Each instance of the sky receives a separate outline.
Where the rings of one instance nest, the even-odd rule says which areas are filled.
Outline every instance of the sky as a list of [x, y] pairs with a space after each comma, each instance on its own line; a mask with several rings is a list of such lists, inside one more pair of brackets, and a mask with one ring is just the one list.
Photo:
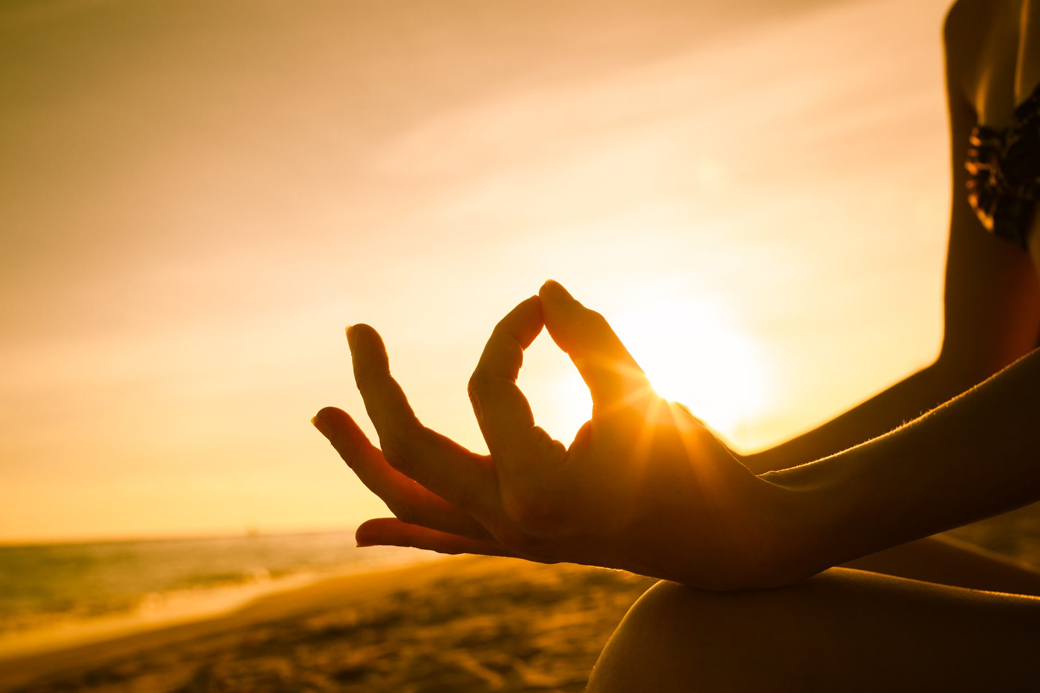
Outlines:
[[[395, 373], [423, 422], [476, 450], [485, 450], [465, 395], [465, 383], [496, 320], [552, 277], [609, 319], [662, 394], [687, 404], [739, 451], [759, 449], [809, 429], [920, 368], [936, 357], [941, 339], [941, 294], [950, 191], [940, 29], [946, 0], [713, 0], [709, 1], [385, 0], [320, 1], [13, 0], [0, 6], [0, 437], [0, 542], [339, 528], [385, 513], [308, 422], [323, 405], [342, 406], [372, 433], [353, 383], [343, 329], [365, 321], [383, 333]], [[567, 442], [589, 413], [588, 399], [573, 368], [544, 335], [530, 348], [520, 380], [543, 427]]]

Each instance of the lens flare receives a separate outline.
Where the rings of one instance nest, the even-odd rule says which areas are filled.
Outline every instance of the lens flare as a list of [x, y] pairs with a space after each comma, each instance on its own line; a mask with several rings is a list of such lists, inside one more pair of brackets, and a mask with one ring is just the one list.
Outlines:
[[723, 434], [733, 436], [752, 417], [767, 405], [768, 386], [763, 359], [754, 341], [727, 321], [719, 310], [692, 300], [658, 299], [644, 302], [610, 320], [616, 331], [647, 375], [655, 390], [666, 399], [684, 404], [698, 417]]

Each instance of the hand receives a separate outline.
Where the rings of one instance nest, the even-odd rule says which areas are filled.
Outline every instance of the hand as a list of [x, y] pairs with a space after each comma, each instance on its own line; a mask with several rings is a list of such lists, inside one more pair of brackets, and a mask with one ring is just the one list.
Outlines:
[[[420, 424], [391, 373], [383, 342], [373, 328], [359, 324], [348, 331], [355, 378], [382, 449], [374, 447], [347, 413], [333, 408], [322, 409], [313, 421], [365, 484], [384, 500], [396, 517], [368, 521], [357, 529], [358, 544], [410, 546], [442, 552], [516, 556], [543, 562], [565, 561], [623, 569], [704, 588], [722, 589], [771, 586], [776, 580], [772, 569], [782, 517], [774, 488], [747, 470], [710, 431], [681, 406], [661, 400], [604, 318], [573, 299], [560, 285], [549, 281], [537, 295], [519, 304], [495, 328], [469, 384], [469, 397], [491, 455], [479, 456]], [[537, 426], [528, 402], [516, 384], [525, 350], [545, 326], [558, 346], [569, 355], [591, 391], [594, 412], [568, 449]]]

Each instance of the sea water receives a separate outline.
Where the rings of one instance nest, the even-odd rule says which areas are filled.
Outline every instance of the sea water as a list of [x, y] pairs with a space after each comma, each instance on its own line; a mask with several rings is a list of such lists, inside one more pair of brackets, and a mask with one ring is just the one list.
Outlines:
[[228, 610], [266, 592], [296, 587], [323, 577], [406, 563], [428, 557], [416, 551], [391, 547], [356, 548], [352, 531], [315, 533], [33, 545], [0, 546], [0, 657], [85, 641], [143, 626], [155, 625]]

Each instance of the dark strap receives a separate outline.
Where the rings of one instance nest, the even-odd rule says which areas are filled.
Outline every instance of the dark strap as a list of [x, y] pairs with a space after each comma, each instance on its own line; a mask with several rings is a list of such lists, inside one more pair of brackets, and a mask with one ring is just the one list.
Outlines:
[[968, 181], [968, 200], [983, 226], [997, 236], [1027, 249], [1027, 237], [1033, 225], [1040, 197], [1040, 84], [1028, 98], [1016, 107], [1010, 124], [1005, 130], [979, 125], [972, 130], [966, 165], [970, 177]]

